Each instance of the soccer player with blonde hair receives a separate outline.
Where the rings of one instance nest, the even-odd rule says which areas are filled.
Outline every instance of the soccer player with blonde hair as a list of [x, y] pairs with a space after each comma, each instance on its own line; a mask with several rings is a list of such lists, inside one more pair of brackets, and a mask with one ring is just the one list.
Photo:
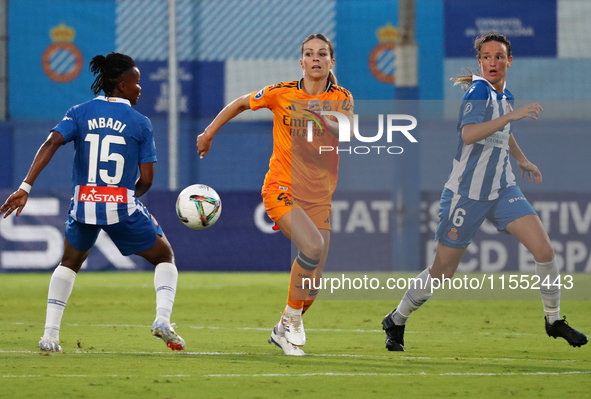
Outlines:
[[[269, 108], [273, 113], [273, 132], [274, 144], [268, 172], [265, 178], [262, 194], [266, 211], [275, 224], [298, 248], [298, 254], [292, 265], [287, 304], [280, 320], [273, 329], [269, 341], [281, 348], [286, 355], [305, 356], [301, 347], [307, 342], [301, 316], [313, 303], [319, 290], [314, 288], [321, 277], [328, 252], [330, 240], [331, 199], [337, 184], [338, 170], [338, 154], [331, 152], [319, 153], [320, 146], [338, 147], [339, 127], [337, 121], [327, 117], [321, 119], [320, 111], [338, 111], [352, 119], [353, 99], [349, 91], [337, 85], [336, 78], [332, 70], [335, 64], [333, 45], [327, 37], [321, 34], [314, 34], [307, 37], [302, 44], [300, 64], [303, 70], [303, 79], [267, 86], [259, 91], [244, 95], [227, 105], [197, 139], [198, 150], [201, 157], [205, 156], [210, 148], [213, 137], [223, 125], [247, 109]], [[312, 140], [308, 140], [307, 129], [309, 121], [317, 122]], [[303, 281], [313, 281], [312, 288]]]

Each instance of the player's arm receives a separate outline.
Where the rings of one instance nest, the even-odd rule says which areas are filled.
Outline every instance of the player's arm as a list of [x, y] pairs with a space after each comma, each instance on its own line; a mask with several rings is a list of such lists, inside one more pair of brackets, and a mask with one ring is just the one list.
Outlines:
[[154, 177], [154, 170], [155, 170], [153, 162], [149, 163], [144, 163], [139, 165], [140, 175], [139, 179], [136, 182], [135, 187], [136, 197], [140, 197], [148, 191], [152, 185]]
[[207, 128], [197, 138], [197, 142], [198, 152], [201, 158], [205, 157], [211, 146], [211, 142], [214, 136], [221, 127], [229, 121], [244, 111], [250, 109], [250, 94], [246, 94], [229, 103], [226, 107], [225, 106]]
[[[64, 137], [59, 132], [52, 130], [44, 143], [40, 147], [36, 154], [28, 172], [23, 182], [24, 183], [32, 186], [41, 172], [51, 160], [57, 150], [64, 142]], [[10, 195], [6, 201], [0, 208], [0, 214], [6, 212], [4, 219], [6, 217], [16, 210], [16, 216], [19, 216], [23, 209], [28, 199], [28, 193], [24, 188], [20, 188]]]
[[506, 114], [500, 117], [487, 122], [466, 124], [462, 129], [462, 138], [465, 144], [468, 145], [475, 143], [488, 137], [500, 130], [504, 128], [507, 124], [527, 117], [536, 120], [543, 109], [539, 104], [533, 103]]
[[[529, 161], [524, 154], [518, 145], [515, 139], [513, 134], [511, 134], [509, 139], [510, 155], [516, 160], [517, 164], [521, 170], [521, 177], [524, 178], [526, 173], [527, 173], [530, 182], [533, 182], [534, 178], [537, 185], [542, 183], [542, 175], [537, 166]], [[533, 179], [531, 178], [533, 173]]]
[[[339, 123], [331, 118], [325, 116], [323, 119], [330, 134], [331, 134], [338, 139], [339, 137]], [[317, 99], [313, 99], [308, 102], [307, 106], [309, 110], [319, 115], [322, 110], [323, 110], [320, 101]], [[349, 136], [347, 142], [351, 141], [354, 135], [354, 120], [352, 115], [348, 114], [344, 114], [349, 121], [349, 128], [350, 126]]]

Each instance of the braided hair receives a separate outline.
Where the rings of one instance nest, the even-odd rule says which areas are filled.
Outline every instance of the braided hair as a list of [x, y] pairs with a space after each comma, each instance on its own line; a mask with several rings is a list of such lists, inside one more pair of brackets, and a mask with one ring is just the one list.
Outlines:
[[106, 56], [98, 55], [94, 56], [89, 64], [91, 72], [96, 76], [95, 80], [91, 86], [91, 89], [94, 95], [98, 95], [102, 90], [107, 96], [112, 94], [121, 76], [126, 72], [136, 66], [134, 60], [129, 56], [124, 54], [112, 52]]

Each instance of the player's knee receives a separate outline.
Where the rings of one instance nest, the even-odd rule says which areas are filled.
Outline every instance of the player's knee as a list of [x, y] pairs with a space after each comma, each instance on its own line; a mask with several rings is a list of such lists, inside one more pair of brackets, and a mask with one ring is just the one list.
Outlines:
[[174, 255], [172, 249], [168, 243], [159, 240], [156, 245], [148, 250], [140, 252], [136, 254], [144, 258], [151, 264], [155, 266], [161, 263], [174, 263]]
[[304, 253], [308, 257], [312, 259], [320, 259], [323, 250], [324, 244], [324, 240], [322, 236], [318, 234], [318, 237], [306, 243], [305, 247], [300, 249], [300, 253]]
[[539, 247], [533, 255], [535, 260], [540, 263], [545, 263], [550, 262], [554, 259], [555, 255], [554, 251], [550, 243], [549, 242]]

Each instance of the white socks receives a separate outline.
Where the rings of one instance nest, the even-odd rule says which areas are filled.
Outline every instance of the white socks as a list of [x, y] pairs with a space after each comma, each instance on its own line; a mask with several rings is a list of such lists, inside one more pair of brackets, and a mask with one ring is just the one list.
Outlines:
[[59, 264], [52, 275], [49, 286], [48, 295], [48, 299], [44, 337], [49, 337], [59, 341], [59, 333], [61, 322], [65, 307], [73, 288], [77, 273], [70, 269]]
[[294, 315], [302, 315], [302, 313], [303, 309], [295, 309], [291, 307], [288, 305], [286, 305], [285, 310], [284, 309], [285, 314]]
[[178, 271], [175, 265], [171, 263], [160, 263], [155, 267], [154, 284], [156, 292], [156, 309], [157, 313], [156, 318], [163, 320], [169, 324], [176, 293], [178, 277]]
[[[560, 319], [560, 286], [554, 284], [560, 274], [555, 259], [546, 263], [536, 262], [536, 273], [540, 278], [540, 291], [547, 320], [551, 324]], [[392, 317], [393, 320], [396, 325], [405, 325], [412, 312], [416, 310], [431, 297], [432, 293], [431, 284], [432, 279], [429, 273], [429, 269], [426, 269], [416, 277], [416, 284], [411, 284], [406, 292]]]
[[429, 268], [427, 268], [418, 275], [415, 282], [409, 283], [409, 287], [405, 293], [392, 318], [396, 325], [405, 325], [412, 312], [416, 310], [432, 296], [432, 290], [431, 281], [432, 279], [429, 273]]
[[[285, 314], [296, 315], [302, 315], [302, 313], [303, 309], [296, 309], [292, 308], [288, 305], [286, 305], [286, 307], [284, 311]], [[283, 313], [279, 321], [276, 326], [277, 328], [277, 333], [282, 334], [286, 333], [285, 332], [285, 328], [283, 322]]]
[[[77, 273], [65, 266], [59, 265], [53, 273], [49, 284], [47, 309], [44, 336], [57, 340], [59, 340], [59, 333], [61, 322], [65, 307], [73, 289]], [[176, 292], [178, 276], [178, 272], [176, 266], [170, 263], [161, 263], [155, 267], [154, 285], [156, 292], [157, 317], [169, 323]]]
[[547, 320], [551, 324], [560, 319], [560, 286], [554, 284], [559, 275], [558, 268], [555, 257], [552, 261], [545, 263], [536, 262], [536, 273], [540, 278], [539, 286], [542, 299]]

